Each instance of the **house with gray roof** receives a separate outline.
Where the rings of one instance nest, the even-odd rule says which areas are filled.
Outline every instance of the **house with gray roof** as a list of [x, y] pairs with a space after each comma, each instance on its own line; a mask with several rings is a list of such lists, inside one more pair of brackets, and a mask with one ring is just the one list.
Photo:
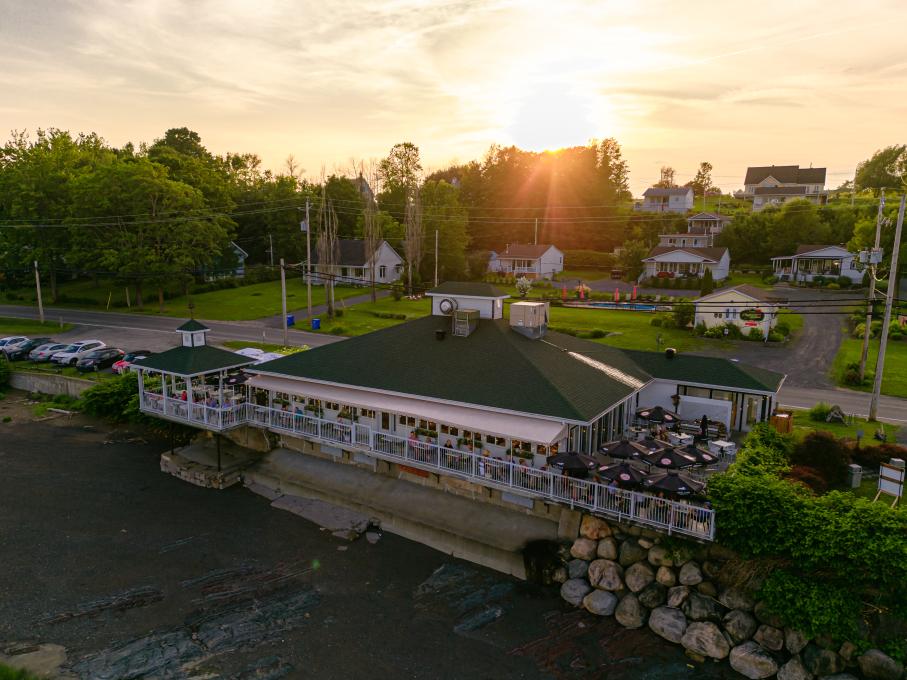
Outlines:
[[497, 273], [532, 279], [545, 278], [550, 279], [564, 270], [564, 253], [552, 244], [508, 244], [502, 253], [492, 252], [488, 266], [489, 272]]
[[[642, 260], [644, 268], [641, 278], [700, 278], [710, 269], [714, 281], [720, 281], [728, 277], [730, 262], [730, 253], [726, 247], [682, 245], [660, 245], [652, 248], [647, 257]], [[663, 235], [665, 239], [690, 239], [695, 237], [689, 235], [679, 234], [675, 235]]]
[[685, 213], [693, 209], [694, 201], [694, 193], [691, 187], [674, 187], [670, 188], [656, 187], [650, 187], [643, 193], [643, 201], [635, 204], [634, 209], [642, 212], [665, 213]]
[[397, 251], [385, 240], [380, 241], [374, 253], [368, 253], [365, 239], [339, 239], [334, 264], [330, 266], [319, 261], [318, 254], [313, 247], [312, 257], [313, 267], [312, 283], [321, 284], [328, 278], [328, 272], [337, 284], [358, 285], [371, 285], [373, 269], [375, 283], [382, 284], [394, 283], [401, 277], [404, 261]]
[[857, 267], [858, 261], [854, 253], [849, 252], [845, 247], [838, 245], [807, 245], [799, 245], [794, 255], [771, 257], [774, 273], [780, 280], [805, 282], [811, 281], [817, 277], [834, 278], [845, 276], [857, 285], [863, 281], [863, 271]]
[[754, 166], [748, 168], [745, 176], [743, 197], [753, 199], [753, 211], [759, 211], [767, 207], [778, 206], [789, 200], [804, 199], [817, 204], [824, 204], [827, 200], [827, 194], [825, 190], [826, 168], [801, 168], [797, 165], [773, 166]]

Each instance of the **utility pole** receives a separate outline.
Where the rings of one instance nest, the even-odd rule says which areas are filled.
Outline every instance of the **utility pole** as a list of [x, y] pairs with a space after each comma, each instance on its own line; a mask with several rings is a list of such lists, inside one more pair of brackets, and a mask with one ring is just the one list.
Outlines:
[[272, 234], [269, 233], [269, 248], [270, 266], [273, 267], [274, 265], [274, 254]]
[[310, 235], [311, 231], [310, 224], [309, 205], [310, 207], [309, 198], [306, 199], [305, 216], [306, 248], [306, 271], [307, 293], [307, 310], [308, 318], [311, 319], [313, 314], [312, 307], [312, 293], [311, 270], [311, 242]]
[[38, 304], [40, 322], [43, 324], [45, 320], [42, 297], [41, 293], [40, 278], [38, 266], [38, 262], [34, 260], [34, 269], [36, 285], [37, 302]]
[[286, 287], [285, 270], [284, 259], [280, 258], [280, 274], [281, 286], [282, 308], [283, 345], [288, 347], [288, 332]]
[[[865, 374], [865, 368], [867, 362], [875, 293], [876, 271], [876, 265], [871, 262], [871, 252], [869, 264], [870, 268], [868, 302], [861, 356], [859, 368], [859, 372], [860, 384], [864, 380]], [[880, 239], [881, 227], [883, 219], [883, 211], [885, 203], [884, 188], [881, 193], [877, 219], [874, 247], [877, 250], [880, 246]]]
[[439, 286], [438, 277], [438, 268], [439, 246], [439, 231], [440, 230], [436, 229], [435, 236], [435, 249], [434, 286], [435, 287]]
[[535, 218], [534, 235], [534, 245], [538, 245], [538, 218]]
[[869, 412], [869, 421], [876, 421], [877, 413], [884, 368], [886, 350], [892, 310], [893, 301], [899, 285], [898, 270], [898, 262], [902, 231], [905, 214], [905, 204], [907, 204], [907, 196], [903, 195], [900, 202], [888, 280], [888, 286], [885, 311], [880, 342], [879, 355], [877, 360], [874, 383]]

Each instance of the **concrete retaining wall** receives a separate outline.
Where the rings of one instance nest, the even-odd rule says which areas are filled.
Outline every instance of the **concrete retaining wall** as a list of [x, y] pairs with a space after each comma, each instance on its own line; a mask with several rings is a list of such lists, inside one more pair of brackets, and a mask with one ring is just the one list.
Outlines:
[[74, 397], [78, 397], [87, 389], [97, 384], [93, 381], [60, 375], [49, 375], [17, 371], [13, 371], [10, 376], [10, 386], [14, 388], [29, 392], [38, 392], [51, 395], [64, 394]]

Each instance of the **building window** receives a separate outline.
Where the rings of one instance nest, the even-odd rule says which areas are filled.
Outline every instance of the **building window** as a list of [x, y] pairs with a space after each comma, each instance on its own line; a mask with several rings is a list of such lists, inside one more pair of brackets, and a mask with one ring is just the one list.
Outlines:
[[375, 417], [375, 411], [373, 410], [365, 409], [361, 409], [360, 412], [361, 416], [365, 418], [369, 418], [374, 419]]
[[498, 446], [505, 446], [506, 442], [505, 438], [501, 437], [497, 437], [492, 435], [486, 435], [486, 443], [491, 444]]
[[379, 278], [383, 278], [382, 279], [386, 277], [386, 272], [387, 268], [385, 265], [381, 265], [380, 267], [379, 265]]
[[415, 427], [416, 422], [414, 417], [409, 417], [401, 415], [399, 418], [399, 424], [412, 427]]

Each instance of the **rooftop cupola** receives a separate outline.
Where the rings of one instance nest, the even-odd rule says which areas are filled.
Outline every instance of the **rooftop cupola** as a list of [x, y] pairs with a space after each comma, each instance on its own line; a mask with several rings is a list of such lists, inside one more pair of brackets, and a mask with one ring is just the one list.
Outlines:
[[181, 345], [185, 347], [198, 347], [206, 345], [206, 334], [211, 330], [197, 321], [193, 319], [181, 325], [175, 331], [181, 335]]

